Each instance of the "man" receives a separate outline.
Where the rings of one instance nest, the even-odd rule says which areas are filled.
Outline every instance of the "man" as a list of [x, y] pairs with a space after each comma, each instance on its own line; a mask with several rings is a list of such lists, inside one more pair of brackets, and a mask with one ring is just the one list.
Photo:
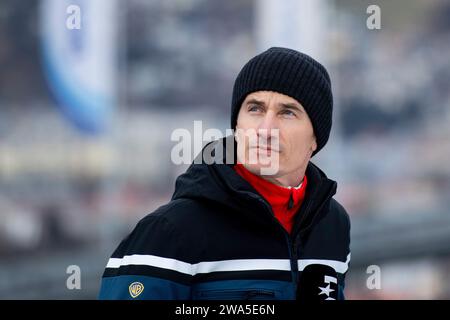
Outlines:
[[[231, 125], [236, 134], [214, 142], [225, 152], [214, 152], [217, 161], [211, 164], [194, 162], [185, 173], [178, 177], [171, 201], [142, 219], [128, 237], [123, 240], [108, 262], [103, 276], [100, 299], [299, 299], [310, 300], [343, 299], [344, 281], [350, 258], [350, 223], [346, 210], [333, 198], [337, 185], [309, 160], [328, 142], [332, 121], [333, 100], [329, 75], [322, 65], [309, 56], [291, 49], [274, 47], [256, 56], [245, 65], [235, 81], [232, 100]], [[232, 163], [225, 163], [229, 152], [233, 152]], [[269, 174], [262, 174], [263, 169], [275, 169]], [[256, 140], [247, 132], [256, 131]]]

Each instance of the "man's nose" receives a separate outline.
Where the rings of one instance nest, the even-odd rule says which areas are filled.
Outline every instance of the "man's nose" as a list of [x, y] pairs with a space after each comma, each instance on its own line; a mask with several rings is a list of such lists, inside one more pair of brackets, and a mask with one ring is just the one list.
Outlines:
[[279, 129], [275, 113], [273, 111], [269, 110], [261, 120], [258, 127], [258, 136], [268, 139], [274, 135], [275, 134], [275, 130], [273, 129]]

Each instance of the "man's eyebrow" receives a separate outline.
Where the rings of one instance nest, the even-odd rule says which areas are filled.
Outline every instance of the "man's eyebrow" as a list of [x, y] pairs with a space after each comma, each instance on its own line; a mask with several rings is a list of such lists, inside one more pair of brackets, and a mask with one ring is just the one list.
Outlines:
[[[296, 103], [281, 103], [278, 105], [285, 109], [291, 109], [296, 110], [301, 112], [305, 112], [302, 106]], [[265, 102], [257, 99], [255, 98], [251, 98], [245, 103], [248, 104], [256, 104], [265, 107]]]
[[280, 103], [280, 106], [285, 109], [292, 109], [297, 110], [301, 112], [304, 112], [304, 109], [299, 105], [295, 103]]
[[255, 98], [252, 98], [248, 100], [247, 103], [248, 104], [252, 104], [250, 103], [257, 104], [262, 106], [266, 106], [265, 105], [264, 101], [259, 100]]

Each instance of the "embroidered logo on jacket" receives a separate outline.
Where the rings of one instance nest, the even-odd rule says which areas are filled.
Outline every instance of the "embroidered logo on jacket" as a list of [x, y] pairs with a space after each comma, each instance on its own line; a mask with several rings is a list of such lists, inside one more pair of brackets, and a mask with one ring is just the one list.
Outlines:
[[130, 296], [133, 298], [135, 298], [141, 294], [144, 290], [144, 286], [142, 283], [138, 282], [134, 282], [130, 284], [129, 289]]
[[324, 294], [328, 297], [324, 300], [335, 300], [335, 298], [331, 297], [330, 296], [331, 292], [335, 291], [335, 290], [330, 288], [330, 284], [332, 283], [337, 284], [337, 278], [330, 276], [324, 276], [324, 281], [327, 286], [325, 287], [320, 287], [319, 285], [319, 289], [322, 291], [317, 295], [321, 295]]

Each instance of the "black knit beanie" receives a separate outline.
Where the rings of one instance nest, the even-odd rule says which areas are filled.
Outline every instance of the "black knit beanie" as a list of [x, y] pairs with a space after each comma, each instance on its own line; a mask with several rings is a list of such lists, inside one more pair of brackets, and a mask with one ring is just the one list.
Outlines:
[[304, 107], [312, 123], [317, 143], [317, 148], [312, 155], [313, 157], [327, 143], [330, 133], [332, 122], [333, 99], [330, 78], [326, 69], [318, 62], [306, 54], [287, 48], [273, 47], [256, 56], [246, 63], [238, 75], [233, 88], [231, 118], [231, 128], [236, 129], [237, 118], [241, 105], [247, 95], [253, 92], [262, 90], [279, 92], [295, 99]]

